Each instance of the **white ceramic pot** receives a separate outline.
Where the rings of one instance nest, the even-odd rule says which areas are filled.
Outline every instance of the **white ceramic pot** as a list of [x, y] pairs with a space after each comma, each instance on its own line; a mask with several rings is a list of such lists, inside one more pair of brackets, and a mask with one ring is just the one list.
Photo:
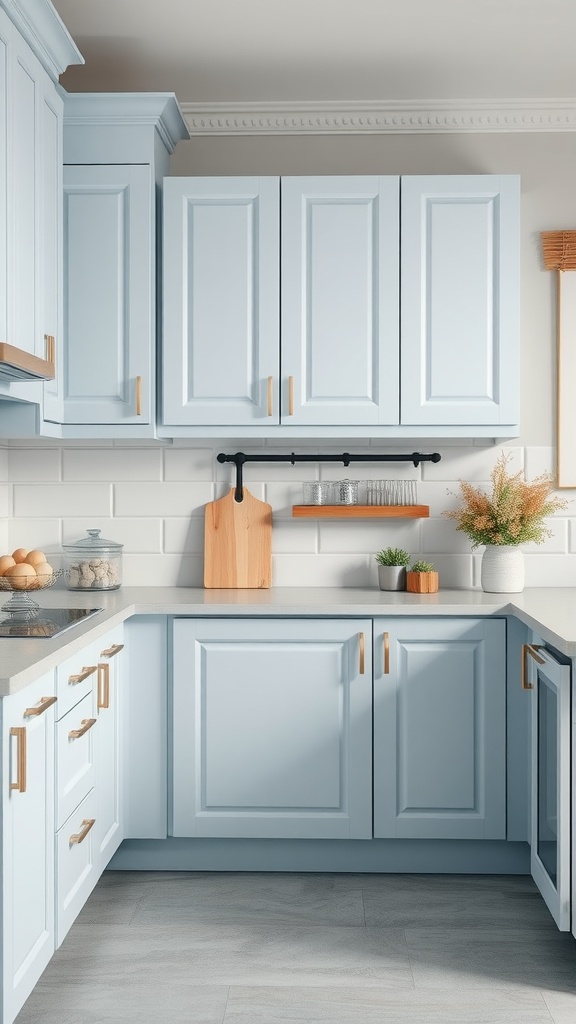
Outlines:
[[378, 569], [379, 589], [385, 591], [402, 591], [406, 589], [406, 569], [402, 566], [390, 566], [378, 565]]
[[522, 551], [518, 546], [510, 545], [487, 545], [482, 556], [481, 569], [481, 586], [484, 591], [490, 593], [514, 593], [521, 592], [524, 588], [524, 556]]

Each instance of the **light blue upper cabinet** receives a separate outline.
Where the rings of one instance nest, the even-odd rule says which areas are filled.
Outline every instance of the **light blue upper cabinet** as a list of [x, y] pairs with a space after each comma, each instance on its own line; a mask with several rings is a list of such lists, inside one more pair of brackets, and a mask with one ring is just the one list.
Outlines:
[[286, 177], [281, 179], [282, 423], [298, 425], [395, 425], [399, 418], [398, 376], [399, 364], [399, 179], [395, 177]]
[[[48, 0], [0, 0], [0, 341], [17, 349], [18, 370], [0, 366], [0, 393], [24, 402], [40, 404], [42, 397], [42, 380], [53, 372], [53, 351], [60, 334], [62, 307], [62, 135], [63, 103], [57, 84], [59, 75], [69, 63], [82, 63], [82, 58]], [[0, 413], [0, 429], [9, 435], [12, 405], [5, 403]]]
[[162, 178], [169, 171], [169, 157], [178, 139], [188, 136], [181, 113], [173, 94], [70, 94], [64, 96], [64, 303], [63, 334], [56, 352], [56, 381], [45, 386], [42, 433], [58, 437], [154, 437], [156, 421], [156, 218]]
[[172, 178], [164, 181], [163, 391], [163, 423], [170, 425], [224, 425], [245, 426], [279, 424], [279, 183], [277, 178]]
[[[173, 179], [166, 182], [164, 230], [163, 434], [194, 433], [206, 427], [226, 435], [228, 426], [252, 428], [251, 436], [442, 437], [468, 436], [505, 437], [519, 433], [519, 178], [483, 175], [455, 177], [281, 177], [279, 211], [276, 179]], [[278, 308], [278, 244], [280, 255], [280, 316]]]
[[455, 839], [483, 839], [500, 840], [506, 838], [506, 701], [505, 620], [451, 618], [430, 620], [411, 618], [375, 621], [374, 741], [374, 836], [385, 838]]
[[402, 341], [401, 426], [492, 426], [502, 436], [519, 432], [519, 178], [515, 176], [465, 176], [402, 177], [401, 188], [401, 337]]

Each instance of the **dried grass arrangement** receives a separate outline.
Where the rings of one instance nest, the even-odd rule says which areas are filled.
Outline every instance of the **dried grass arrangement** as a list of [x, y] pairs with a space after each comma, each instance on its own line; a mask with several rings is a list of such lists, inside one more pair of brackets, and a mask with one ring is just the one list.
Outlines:
[[491, 473], [492, 491], [491, 495], [465, 481], [460, 481], [462, 503], [458, 508], [442, 513], [456, 522], [456, 529], [465, 533], [470, 537], [473, 547], [480, 545], [517, 545], [529, 542], [540, 544], [553, 533], [544, 523], [545, 518], [568, 507], [568, 501], [557, 496], [550, 496], [554, 488], [554, 478], [549, 474], [542, 474], [529, 483], [525, 480], [522, 470], [514, 474], [508, 474], [507, 465], [511, 457], [502, 452]]

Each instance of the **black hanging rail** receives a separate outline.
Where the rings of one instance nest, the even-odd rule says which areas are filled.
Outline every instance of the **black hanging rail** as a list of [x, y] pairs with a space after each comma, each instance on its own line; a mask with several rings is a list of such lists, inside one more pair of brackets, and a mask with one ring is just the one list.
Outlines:
[[243, 467], [246, 462], [259, 463], [286, 462], [294, 465], [298, 462], [342, 462], [346, 468], [353, 462], [411, 462], [416, 468], [423, 462], [437, 463], [442, 459], [439, 453], [424, 454], [416, 452], [407, 455], [401, 454], [352, 454], [348, 453], [336, 454], [259, 454], [247, 455], [241, 451], [231, 455], [221, 453], [217, 455], [217, 461], [222, 464], [227, 463], [233, 463], [236, 467], [236, 485], [235, 500], [240, 503], [243, 499]]

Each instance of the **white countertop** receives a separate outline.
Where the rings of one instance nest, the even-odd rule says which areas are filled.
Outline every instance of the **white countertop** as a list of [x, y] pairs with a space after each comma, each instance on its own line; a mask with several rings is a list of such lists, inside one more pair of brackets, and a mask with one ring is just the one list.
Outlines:
[[152, 614], [198, 616], [254, 615], [267, 616], [346, 616], [455, 615], [474, 616], [513, 615], [532, 628], [546, 641], [568, 656], [576, 656], [576, 588], [542, 588], [528, 589], [519, 594], [487, 594], [478, 590], [441, 590], [437, 594], [420, 595], [403, 592], [384, 592], [369, 588], [272, 588], [268, 590], [207, 590], [196, 588], [123, 587], [111, 593], [97, 592], [84, 593], [55, 589], [44, 592], [41, 596], [42, 607], [103, 607], [101, 613], [75, 626], [55, 639], [0, 639], [0, 697], [16, 692], [117, 625], [135, 614]]

